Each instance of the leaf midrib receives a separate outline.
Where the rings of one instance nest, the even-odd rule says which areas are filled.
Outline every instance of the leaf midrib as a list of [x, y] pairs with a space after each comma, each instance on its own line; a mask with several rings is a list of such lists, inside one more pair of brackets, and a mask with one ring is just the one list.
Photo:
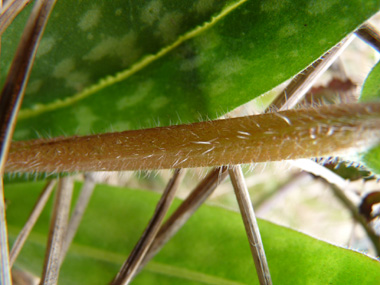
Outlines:
[[173, 43], [163, 48], [155, 54], [151, 54], [144, 57], [141, 60], [134, 64], [128, 69], [117, 73], [113, 76], [108, 76], [99, 80], [97, 83], [72, 96], [69, 96], [62, 100], [58, 100], [54, 102], [46, 104], [38, 104], [32, 108], [20, 110], [18, 117], [18, 119], [26, 119], [40, 114], [46, 112], [69, 106], [92, 95], [101, 90], [116, 83], [121, 82], [167, 54], [186, 41], [191, 39], [213, 26], [248, 0], [240, 0], [238, 1], [226, 6], [219, 14], [212, 17], [210, 21], [207, 21], [188, 32], [178, 37], [178, 39]]

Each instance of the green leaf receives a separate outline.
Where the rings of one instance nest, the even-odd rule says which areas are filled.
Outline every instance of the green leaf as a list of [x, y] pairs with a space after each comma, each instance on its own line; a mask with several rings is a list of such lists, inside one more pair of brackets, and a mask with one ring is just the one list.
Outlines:
[[362, 88], [360, 97], [360, 101], [363, 102], [368, 102], [379, 101], [380, 99], [380, 65], [378, 62], [373, 68], [367, 77]]
[[[361, 92], [360, 99], [361, 102], [371, 102], [380, 100], [380, 65], [378, 62], [371, 71], [367, 77], [365, 81]], [[377, 145], [367, 151], [363, 152], [360, 156], [360, 161], [370, 170], [376, 175], [380, 175], [380, 145]]]
[[377, 145], [360, 154], [360, 158], [356, 161], [359, 161], [368, 169], [374, 174], [376, 175], [380, 175], [380, 145]]
[[[216, 207], [203, 205], [199, 210], [135, 280], [133, 284], [258, 284], [242, 220], [238, 213]], [[110, 281], [116, 273], [139, 237], [153, 212], [159, 197], [156, 193], [99, 185], [96, 188], [88, 209], [60, 274], [60, 284], [104, 284]], [[290, 229], [260, 220], [259, 224], [274, 284], [377, 284], [380, 277], [380, 263], [360, 253], [334, 246]], [[25, 222], [28, 214], [43, 185], [42, 183], [25, 183], [6, 186], [7, 214], [10, 236], [13, 240]], [[38, 222], [27, 244], [17, 262], [17, 266], [28, 269], [39, 275], [41, 271], [49, 222], [50, 201]], [[177, 199], [174, 204], [180, 204]], [[81, 185], [77, 184], [76, 189]]]
[[[178, 1], [83, 1], [58, 1], [44, 36], [19, 118], [15, 136], [17, 140], [37, 137], [97, 133], [113, 130], [118, 131], [160, 125], [168, 125], [178, 121], [191, 122], [204, 118], [214, 118], [264, 93], [300, 71], [378, 10], [379, 1], [312, 1], [308, 0], [286, 1]], [[1, 72], [6, 71], [26, 17], [25, 12], [3, 37], [2, 58], [6, 59], [1, 66]]]

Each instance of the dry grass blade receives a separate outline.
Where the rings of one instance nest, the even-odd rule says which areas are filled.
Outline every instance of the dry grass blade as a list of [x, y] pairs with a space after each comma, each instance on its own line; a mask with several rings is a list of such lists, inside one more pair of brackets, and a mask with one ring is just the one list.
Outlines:
[[161, 227], [152, 244], [144, 258], [139, 268], [140, 271], [161, 249], [178, 231], [213, 192], [216, 188], [227, 176], [227, 167], [220, 167], [212, 170], [207, 177], [202, 180], [191, 193]]
[[66, 235], [64, 239], [61, 254], [61, 264], [64, 259], [72, 241], [76, 233], [81, 221], [86, 208], [89, 202], [96, 184], [93, 174], [87, 174], [79, 196], [75, 206], [72, 213], [69, 223], [67, 227]]
[[[24, 91], [27, 83], [36, 52], [38, 44], [41, 38], [49, 16], [56, 0], [46, 1], [38, 1], [35, 6], [27, 23], [22, 37], [3, 88], [0, 99], [0, 175], [3, 176], [5, 163], [11, 140], [13, 133], [17, 115], [24, 95]], [[1, 267], [1, 284], [10, 284], [10, 270], [7, 235], [3, 187], [3, 183], [1, 181], [0, 194], [0, 233]]]
[[351, 42], [355, 36], [351, 34], [344, 39], [301, 72], [295, 76], [288, 86], [284, 90], [272, 103], [271, 106], [279, 110], [285, 110], [293, 108], [303, 97], [316, 81], [331, 65]]
[[113, 281], [112, 284], [129, 284], [145, 255], [152, 243], [171, 204], [174, 198], [176, 190], [178, 187], [183, 175], [183, 170], [179, 169], [176, 169], [174, 175], [170, 180], [160, 200], [157, 205], [155, 212], [143, 234], [126, 261]]
[[73, 189], [73, 181], [72, 177], [64, 177], [59, 180], [53, 211], [50, 228], [43, 272], [40, 284], [57, 284], [60, 265], [60, 258], [63, 241], [66, 233], [68, 219], [69, 215], [71, 200]]
[[253, 208], [247, 187], [245, 183], [244, 177], [240, 166], [234, 166], [229, 169], [229, 173], [235, 192], [236, 196], [242, 216], [248, 238], [256, 269], [260, 283], [261, 284], [272, 284], [271, 278], [268, 265], [265, 254], [259, 230]]
[[13, 245], [12, 249], [10, 253], [10, 266], [12, 267], [28, 236], [35, 224], [46, 204], [54, 188], [56, 181], [51, 179], [46, 185], [40, 195], [27, 221], [23, 228], [17, 237]]
[[363, 25], [355, 32], [356, 35], [364, 41], [366, 42], [373, 47], [379, 52], [380, 52], [380, 36], [378, 31], [375, 27], [368, 23], [367, 23]]
[[11, 0], [7, 1], [0, 16], [0, 35], [4, 34], [3, 33], [12, 22], [17, 15], [32, 1], [30, 0]]
[[0, 179], [0, 245], [1, 269], [0, 284], [2, 284], [6, 285], [11, 284], [11, 277], [9, 257], [8, 240], [8, 238], [5, 213], [4, 192], [3, 181], [1, 177]]
[[[9, 258], [8, 235], [6, 223], [5, 205], [4, 188], [2, 177], [2, 170], [0, 165], [0, 224], [0, 260], [1, 264], [0, 273], [0, 284], [5, 284], [3, 285], [11, 284], [11, 275]], [[3, 9], [3, 2], [4, 1], [0, 0], [0, 10], [2, 15]], [[0, 153], [0, 163], [5, 160], [5, 159]], [[1, 37], [0, 39], [0, 53], [1, 51]], [[1, 145], [4, 142], [0, 141]]]
[[20, 269], [15, 268], [13, 269], [12, 270], [12, 280], [15, 285], [36, 285], [39, 283], [40, 279], [40, 278], [32, 274], [31, 273]]

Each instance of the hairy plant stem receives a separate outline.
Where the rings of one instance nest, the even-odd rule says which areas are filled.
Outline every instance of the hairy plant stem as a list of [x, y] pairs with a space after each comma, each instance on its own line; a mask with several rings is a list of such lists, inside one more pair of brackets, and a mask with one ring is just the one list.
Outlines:
[[324, 106], [317, 108], [300, 109], [245, 117], [174, 126], [79, 137], [44, 139], [22, 142], [13, 142], [6, 166], [7, 172], [30, 172], [39, 171], [54, 172], [159, 169], [196, 167], [286, 160], [356, 153], [374, 145], [380, 141], [380, 103], [367, 103], [365, 104], [347, 104]]

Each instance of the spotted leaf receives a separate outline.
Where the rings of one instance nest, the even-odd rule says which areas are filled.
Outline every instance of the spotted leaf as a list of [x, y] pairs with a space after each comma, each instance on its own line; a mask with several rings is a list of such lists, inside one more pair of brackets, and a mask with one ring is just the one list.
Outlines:
[[[210, 0], [188, 1], [84, 1], [58, 1], [40, 46], [15, 133], [15, 140], [28, 139], [37, 137], [97, 133], [171, 124], [179, 122], [191, 122], [207, 118], [215, 118], [260, 95], [293, 76], [339, 41], [378, 9], [379, 1], [308, 1], [304, 0], [292, 1], [214, 1]], [[3, 37], [1, 72], [6, 72], [27, 15], [26, 10], [9, 29]]]

